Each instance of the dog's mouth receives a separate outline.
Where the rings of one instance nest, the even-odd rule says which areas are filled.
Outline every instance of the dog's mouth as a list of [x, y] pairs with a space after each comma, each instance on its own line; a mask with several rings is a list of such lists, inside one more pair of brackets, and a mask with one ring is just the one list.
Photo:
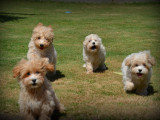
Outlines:
[[43, 48], [45, 47], [40, 47], [41, 50], [45, 49]]
[[142, 77], [143, 74], [141, 73], [137, 73], [138, 78], [139, 77]]
[[94, 46], [91, 47], [91, 50], [94, 50], [98, 48], [94, 45]]
[[32, 83], [32, 86], [36, 86], [38, 84], [36, 83]]

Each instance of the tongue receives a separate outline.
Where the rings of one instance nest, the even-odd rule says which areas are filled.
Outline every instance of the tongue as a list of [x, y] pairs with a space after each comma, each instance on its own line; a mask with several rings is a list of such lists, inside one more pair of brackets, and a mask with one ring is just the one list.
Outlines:
[[142, 75], [141, 73], [137, 73], [137, 74], [140, 78]]

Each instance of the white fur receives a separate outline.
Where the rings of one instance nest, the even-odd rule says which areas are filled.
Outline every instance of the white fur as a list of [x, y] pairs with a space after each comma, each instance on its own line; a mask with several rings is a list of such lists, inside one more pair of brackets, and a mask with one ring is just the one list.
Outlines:
[[[84, 67], [86, 67], [87, 71], [87, 73], [92, 73], [92, 72], [97, 70], [98, 69], [104, 70], [106, 69], [105, 62], [106, 51], [104, 46], [103, 46], [101, 38], [97, 35], [95, 34], [91, 34], [87, 36], [86, 37], [83, 43], [83, 59], [85, 63], [83, 66]], [[96, 49], [89, 49], [93, 46], [93, 42], [95, 43]]]
[[[122, 64], [122, 68], [121, 68], [123, 75], [123, 82], [125, 91], [131, 91], [135, 90], [137, 94], [143, 95], [147, 95], [149, 93], [147, 92], [148, 84], [149, 84], [152, 72], [152, 65], [149, 61], [154, 58], [152, 58], [149, 51], [142, 51], [144, 52], [134, 53], [132, 54], [127, 56], [124, 60]], [[139, 70], [141, 70], [142, 76], [138, 76]], [[130, 65], [126, 65], [129, 60]], [[153, 63], [154, 65], [154, 60]], [[133, 65], [135, 64], [136, 66]], [[146, 66], [147, 64], [147, 68]], [[139, 64], [136, 64], [137, 63]]]

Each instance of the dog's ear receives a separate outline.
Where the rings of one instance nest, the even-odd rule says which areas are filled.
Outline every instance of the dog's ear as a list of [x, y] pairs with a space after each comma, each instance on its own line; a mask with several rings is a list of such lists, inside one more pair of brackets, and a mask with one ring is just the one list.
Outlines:
[[134, 57], [134, 55], [126, 59], [125, 64], [125, 65], [130, 67], [132, 62], [132, 60]]
[[38, 23], [37, 26], [43, 26], [43, 24], [42, 23]]
[[53, 71], [54, 69], [54, 68], [53, 64], [51, 64], [49, 63], [49, 59], [47, 58], [42, 58], [42, 64], [41, 62], [42, 68], [43, 69], [44, 69], [48, 71]]
[[52, 64], [46, 64], [45, 66], [47, 71], [54, 71], [54, 65]]
[[150, 57], [152, 58], [148, 59], [148, 62], [153, 66], [154, 66], [156, 62], [155, 61], [154, 57]]
[[53, 29], [51, 25], [49, 25], [48, 28], [49, 28], [52, 33], [53, 31]]
[[15, 78], [20, 76], [20, 72], [22, 68], [22, 65], [26, 62], [28, 61], [23, 59], [13, 68], [13, 77]]
[[15, 78], [19, 76], [20, 74], [20, 66], [18, 65], [19, 66], [15, 66], [13, 69], [13, 77]]
[[153, 66], [155, 65], [155, 61], [154, 57], [151, 56], [150, 51], [146, 51], [146, 55], [149, 63]]
[[129, 59], [126, 59], [125, 64], [127, 66], [131, 66], [131, 59], [127, 58]]

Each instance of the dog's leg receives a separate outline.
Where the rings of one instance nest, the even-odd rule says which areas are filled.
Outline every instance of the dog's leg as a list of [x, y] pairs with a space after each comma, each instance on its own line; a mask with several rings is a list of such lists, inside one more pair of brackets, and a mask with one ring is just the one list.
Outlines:
[[41, 114], [39, 118], [39, 120], [51, 120], [51, 116], [46, 115], [48, 114], [42, 113]]
[[[29, 114], [26, 104], [20, 104], [20, 114], [23, 116], [24, 120], [35, 120], [35, 118], [31, 112]], [[20, 98], [20, 100], [21, 100], [21, 99]]]
[[57, 110], [61, 113], [64, 113], [65, 112], [65, 108], [63, 104], [60, 103], [55, 93], [54, 94], [55, 109]]
[[124, 88], [126, 92], [130, 92], [130, 91], [134, 90], [134, 83], [127, 80], [127, 81], [124, 82]]
[[93, 73], [93, 67], [91, 63], [89, 62], [86, 63], [87, 74]]
[[22, 113], [22, 114], [24, 118], [24, 120], [35, 120], [34, 116], [30, 113]]

